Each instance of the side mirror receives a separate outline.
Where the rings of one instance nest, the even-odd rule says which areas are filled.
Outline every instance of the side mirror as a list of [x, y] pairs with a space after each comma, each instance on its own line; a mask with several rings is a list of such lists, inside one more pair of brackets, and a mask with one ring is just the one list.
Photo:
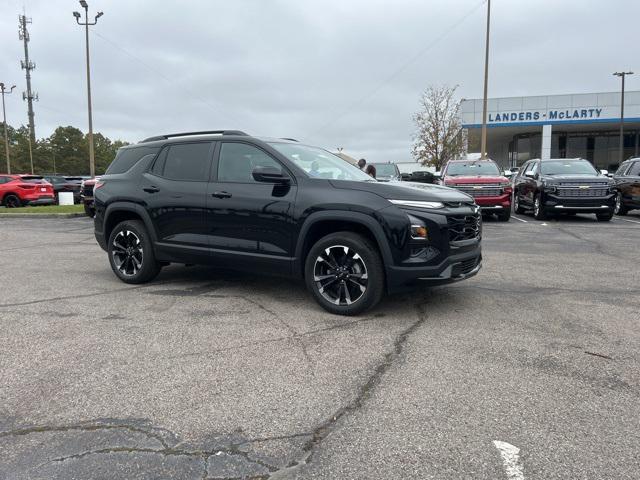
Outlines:
[[283, 172], [282, 169], [272, 166], [258, 166], [253, 169], [252, 174], [253, 179], [258, 182], [268, 183], [283, 184], [289, 184], [291, 180], [290, 177]]
[[524, 176], [531, 178], [535, 178], [535, 173], [531, 171], [528, 171], [524, 173]]

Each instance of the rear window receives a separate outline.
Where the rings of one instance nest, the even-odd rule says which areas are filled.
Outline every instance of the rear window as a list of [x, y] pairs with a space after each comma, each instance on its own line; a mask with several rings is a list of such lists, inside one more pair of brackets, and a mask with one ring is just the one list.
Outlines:
[[119, 150], [115, 158], [104, 174], [118, 174], [126, 172], [136, 164], [139, 160], [148, 155], [155, 155], [159, 149], [156, 147], [138, 147], [134, 148], [127, 148]]
[[195, 143], [175, 144], [165, 148], [156, 161], [151, 171], [153, 174], [173, 180], [190, 181], [207, 181], [211, 158], [210, 152], [211, 146], [211, 142], [199, 142]]

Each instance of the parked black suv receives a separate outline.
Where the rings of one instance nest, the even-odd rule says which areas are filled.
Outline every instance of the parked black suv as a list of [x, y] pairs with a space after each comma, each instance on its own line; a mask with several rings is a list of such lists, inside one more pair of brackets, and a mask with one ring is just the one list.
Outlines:
[[617, 170], [613, 177], [616, 187], [616, 194], [615, 213], [619, 215], [625, 215], [631, 210], [636, 209], [640, 209], [640, 158], [633, 158], [623, 162]]
[[481, 266], [481, 214], [470, 196], [446, 187], [405, 182], [380, 183], [347, 162], [322, 149], [283, 139], [259, 139], [238, 131], [219, 131], [157, 136], [120, 149], [114, 161], [95, 186], [95, 237], [107, 253], [113, 272], [125, 283], [149, 282], [167, 263], [204, 264], [302, 278], [320, 305], [332, 313], [352, 315], [376, 305], [385, 291], [394, 292], [422, 281], [435, 284], [465, 279], [477, 273]]
[[599, 221], [610, 221], [613, 215], [615, 204], [615, 188], [612, 180], [600, 174], [589, 161], [581, 159], [534, 159], [525, 163], [520, 169], [514, 181], [513, 204], [516, 213], [523, 213], [526, 208], [532, 209], [535, 218], [542, 221], [550, 213], [560, 214], [595, 213]]

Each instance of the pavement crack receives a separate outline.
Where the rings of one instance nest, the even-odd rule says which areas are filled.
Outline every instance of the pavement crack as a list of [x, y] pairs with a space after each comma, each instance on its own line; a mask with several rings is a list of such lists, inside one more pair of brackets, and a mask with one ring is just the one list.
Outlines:
[[0, 432], [0, 438], [12, 436], [21, 436], [38, 433], [57, 432], [82, 431], [117, 430], [126, 430], [131, 432], [140, 433], [150, 438], [158, 441], [162, 446], [164, 450], [170, 447], [162, 436], [141, 428], [124, 424], [116, 424], [112, 425], [102, 424], [93, 424], [91, 425], [75, 425], [53, 426], [38, 426]]
[[[163, 356], [160, 358], [169, 359], [176, 359], [197, 356], [202, 356], [213, 355], [226, 352], [268, 344], [291, 340], [296, 336], [282, 336], [270, 339], [248, 342], [235, 346], [223, 347], [223, 348], [193, 352], [177, 355]], [[317, 334], [339, 329], [348, 328], [354, 325], [361, 323], [373, 321], [383, 317], [383, 314], [377, 314], [372, 316], [361, 318], [351, 321], [339, 324], [321, 328], [297, 334], [298, 337], [302, 337], [313, 336]]]
[[370, 397], [380, 383], [381, 379], [400, 358], [403, 352], [409, 338], [416, 330], [426, 322], [428, 316], [424, 304], [418, 304], [415, 306], [418, 315], [418, 319], [412, 323], [396, 337], [392, 349], [385, 354], [382, 360], [375, 368], [365, 383], [358, 388], [358, 392], [355, 398], [349, 403], [338, 410], [330, 417], [313, 431], [312, 437], [305, 445], [303, 449], [306, 453], [301, 463], [309, 463], [317, 447], [337, 426], [340, 422], [342, 418], [360, 409]]

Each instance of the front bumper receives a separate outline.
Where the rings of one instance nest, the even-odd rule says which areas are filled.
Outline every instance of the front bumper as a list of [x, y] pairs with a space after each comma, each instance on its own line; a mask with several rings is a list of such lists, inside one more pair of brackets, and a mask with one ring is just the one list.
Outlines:
[[474, 197], [476, 204], [480, 207], [483, 212], [498, 212], [512, 209], [511, 208], [511, 193], [506, 193], [500, 196], [490, 197]]
[[433, 266], [410, 267], [390, 266], [387, 269], [387, 277], [388, 288], [391, 293], [404, 290], [418, 284], [427, 284], [436, 285], [450, 283], [463, 280], [471, 277], [477, 274], [482, 266], [481, 245], [479, 239], [474, 245], [464, 248], [464, 252], [460, 253], [453, 253], [444, 259], [440, 264]]
[[543, 204], [545, 210], [551, 212], [556, 212], [560, 213], [564, 212], [601, 213], [605, 213], [609, 211], [613, 211], [615, 207], [615, 194], [611, 194], [603, 197], [581, 198], [566, 198], [551, 194], [548, 194]]

